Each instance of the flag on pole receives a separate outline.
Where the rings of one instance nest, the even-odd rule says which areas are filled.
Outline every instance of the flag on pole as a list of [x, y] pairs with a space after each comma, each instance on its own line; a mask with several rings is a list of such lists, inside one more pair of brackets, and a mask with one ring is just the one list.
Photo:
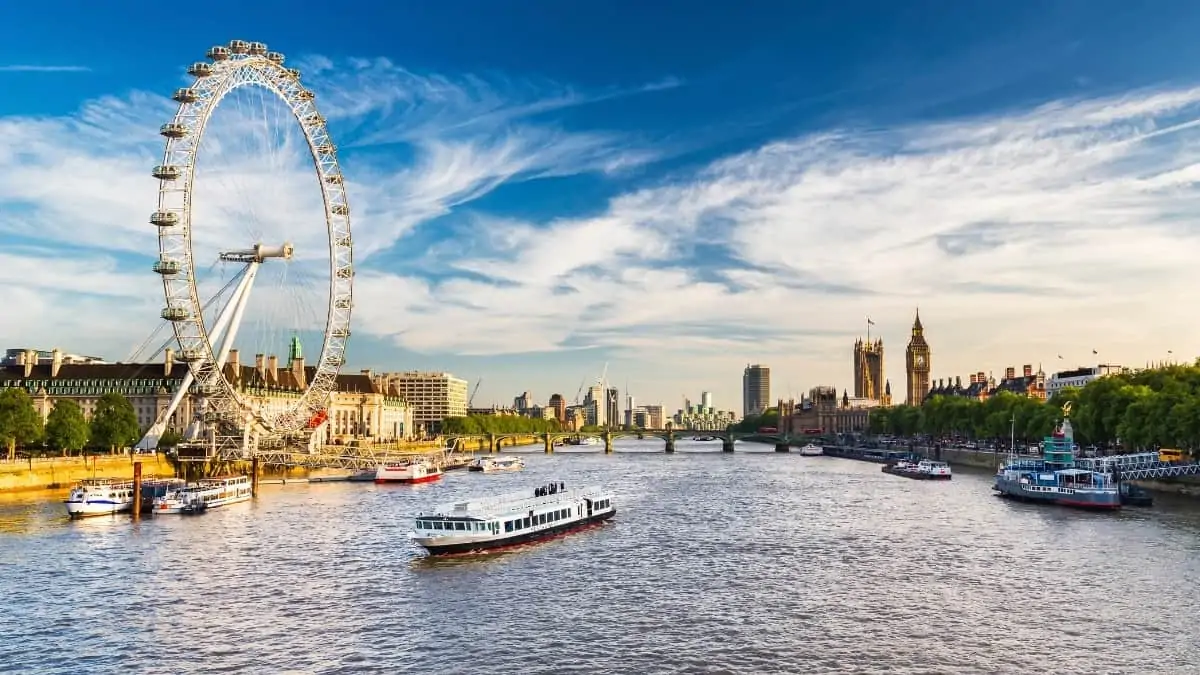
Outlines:
[[875, 322], [868, 317], [867, 320], [868, 325], [875, 325]]
[[1093, 348], [1092, 352], [1094, 355], [1098, 354], [1098, 351], [1094, 349]]

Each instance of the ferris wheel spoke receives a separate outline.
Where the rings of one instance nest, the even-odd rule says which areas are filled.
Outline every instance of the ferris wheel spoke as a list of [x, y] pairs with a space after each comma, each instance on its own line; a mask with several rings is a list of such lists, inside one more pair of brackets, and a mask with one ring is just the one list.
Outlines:
[[[159, 233], [159, 257], [153, 268], [161, 277], [166, 303], [161, 316], [172, 323], [181, 359], [189, 365], [186, 383], [173, 398], [172, 413], [193, 379], [206, 407], [212, 443], [243, 442], [242, 450], [253, 450], [255, 439], [264, 435], [284, 435], [303, 431], [310, 417], [326, 406], [345, 358], [353, 301], [353, 261], [349, 206], [335, 148], [311, 91], [302, 85], [299, 72], [284, 66], [284, 56], [267, 50], [266, 45], [236, 40], [208, 51], [209, 60], [187, 68], [195, 81], [172, 96], [180, 104], [173, 119], [159, 130], [166, 140], [162, 163], [151, 172], [159, 181], [158, 209], [149, 218]], [[298, 335], [323, 324], [322, 344], [312, 372], [295, 402], [269, 410], [243, 394], [226, 378], [224, 365], [249, 314], [251, 323], [264, 322], [267, 336], [289, 327]], [[296, 152], [305, 152], [316, 171], [331, 258], [323, 291], [301, 295], [318, 287], [292, 257], [293, 232], [273, 232], [273, 227], [294, 227], [291, 202], [280, 207], [273, 191], [254, 179], [254, 169], [273, 179], [289, 175], [284, 165]], [[224, 247], [252, 245], [219, 258], [240, 268], [224, 288], [237, 281], [231, 297], [214, 317], [200, 301], [202, 287], [226, 274], [197, 268], [195, 245], [209, 243]], [[236, 92], [230, 107], [239, 116], [238, 136], [212, 148], [212, 155], [231, 164], [228, 177], [196, 169], [208, 125], [222, 101]], [[220, 227], [198, 228], [193, 211], [197, 202], [204, 204], [204, 218], [215, 217]], [[206, 192], [196, 192], [198, 173], [202, 190], [221, 187], [215, 198], [205, 201]], [[248, 234], [248, 242], [224, 241], [230, 231]], [[277, 270], [277, 285], [255, 279]], [[304, 145], [294, 144], [288, 129], [299, 129]], [[252, 299], [261, 296], [263, 311], [247, 309]], [[324, 312], [313, 297], [325, 296]], [[290, 321], [275, 315], [289, 312]]]

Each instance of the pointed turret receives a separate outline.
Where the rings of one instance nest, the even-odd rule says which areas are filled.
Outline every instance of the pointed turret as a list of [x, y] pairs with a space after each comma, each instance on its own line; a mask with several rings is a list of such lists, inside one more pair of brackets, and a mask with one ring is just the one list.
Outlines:
[[914, 334], [919, 334], [923, 331], [923, 327], [919, 315], [919, 308], [916, 308], [915, 319], [912, 328]]
[[290, 367], [297, 361], [303, 358], [302, 353], [302, 347], [298, 335], [294, 335], [291, 339], [289, 349], [289, 358], [288, 365]]

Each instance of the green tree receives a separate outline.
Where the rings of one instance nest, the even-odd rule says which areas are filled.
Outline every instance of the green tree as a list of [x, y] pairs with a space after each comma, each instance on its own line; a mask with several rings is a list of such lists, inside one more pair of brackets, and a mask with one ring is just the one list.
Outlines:
[[90, 437], [93, 443], [99, 446], [108, 448], [112, 451], [129, 446], [137, 441], [140, 431], [135, 410], [127, 398], [117, 393], [104, 394], [97, 402], [90, 422]]
[[534, 434], [558, 431], [560, 427], [558, 421], [515, 416], [487, 415], [469, 415], [465, 417], [449, 417], [442, 420], [441, 428], [443, 434]]
[[159, 437], [157, 444], [157, 448], [173, 448], [183, 441], [183, 438], [181, 434], [175, 431], [167, 430]]
[[85, 447], [89, 437], [89, 425], [80, 407], [75, 401], [68, 399], [58, 399], [48, 416], [45, 428], [46, 440], [50, 447], [60, 451], [65, 455], [72, 451], [77, 451]]
[[35, 408], [31, 397], [23, 389], [7, 388], [0, 392], [0, 440], [6, 445], [8, 460], [14, 460], [17, 445], [25, 446], [38, 440], [41, 436], [43, 429], [42, 419]]

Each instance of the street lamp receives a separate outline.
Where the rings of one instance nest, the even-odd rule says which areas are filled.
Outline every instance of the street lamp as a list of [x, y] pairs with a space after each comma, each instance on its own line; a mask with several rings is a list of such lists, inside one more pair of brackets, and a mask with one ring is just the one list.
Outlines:
[[1010, 421], [1011, 422], [1010, 435], [1010, 454], [1015, 454], [1015, 412]]

